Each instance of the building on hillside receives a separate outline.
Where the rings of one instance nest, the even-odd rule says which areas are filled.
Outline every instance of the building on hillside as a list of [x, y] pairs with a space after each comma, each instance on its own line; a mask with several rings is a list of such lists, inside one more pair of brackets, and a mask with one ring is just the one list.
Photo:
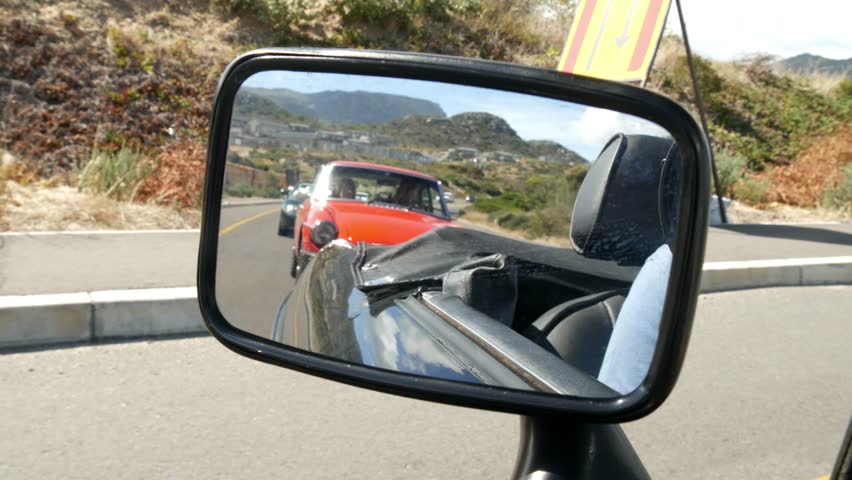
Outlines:
[[429, 117], [425, 119], [426, 124], [428, 124], [433, 126], [444, 125], [451, 125], [452, 122], [449, 119], [445, 118], [433, 117]]
[[479, 154], [478, 150], [474, 148], [464, 147], [455, 147], [450, 149], [444, 154], [443, 159], [446, 160], [471, 160], [476, 158]]
[[495, 151], [493, 152], [488, 152], [482, 155], [484, 160], [491, 161], [506, 163], [518, 163], [520, 158], [516, 155], [508, 152], [500, 151]]

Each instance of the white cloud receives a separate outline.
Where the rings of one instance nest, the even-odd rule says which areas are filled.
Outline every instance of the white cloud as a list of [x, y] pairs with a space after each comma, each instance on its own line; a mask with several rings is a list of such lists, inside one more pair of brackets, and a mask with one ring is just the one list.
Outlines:
[[572, 146], [589, 160], [593, 161], [605, 144], [615, 135], [619, 133], [628, 134], [644, 134], [665, 137], [669, 137], [668, 131], [653, 123], [639, 118], [609, 110], [594, 108], [586, 108], [581, 116], [563, 127], [561, 144]]
[[[751, 53], [766, 53], [787, 57], [802, 53], [809, 53], [840, 59], [852, 57], [852, 30], [849, 23], [852, 16], [852, 3], [848, 0], [811, 0], [804, 2], [800, 0], [715, 0], [711, 1], [683, 0], [683, 5], [689, 39], [694, 50], [700, 54], [720, 60], [732, 60]], [[681, 32], [674, 2], [668, 18], [667, 26], [674, 32]]]

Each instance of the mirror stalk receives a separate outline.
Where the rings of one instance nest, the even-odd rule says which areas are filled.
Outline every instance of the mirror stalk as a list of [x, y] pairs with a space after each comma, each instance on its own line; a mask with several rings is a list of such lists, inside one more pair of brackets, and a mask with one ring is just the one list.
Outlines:
[[629, 480], [649, 479], [650, 477], [620, 426], [616, 424], [603, 424], [581, 423], [564, 418], [540, 416], [522, 416], [519, 447], [514, 473], [511, 478], [517, 480], [597, 479], [608, 478]]

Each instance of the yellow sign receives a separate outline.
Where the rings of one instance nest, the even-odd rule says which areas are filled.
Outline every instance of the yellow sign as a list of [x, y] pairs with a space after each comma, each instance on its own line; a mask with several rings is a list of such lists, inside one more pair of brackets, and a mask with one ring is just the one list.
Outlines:
[[618, 81], [640, 82], [645, 79], [660, 39], [671, 0], [581, 0], [576, 10], [574, 21], [563, 51], [558, 70], [564, 72]]

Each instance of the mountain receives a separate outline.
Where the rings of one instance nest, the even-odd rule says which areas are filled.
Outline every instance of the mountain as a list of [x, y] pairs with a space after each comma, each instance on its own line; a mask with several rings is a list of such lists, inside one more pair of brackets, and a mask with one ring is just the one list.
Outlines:
[[280, 107], [271, 99], [244, 88], [238, 91], [234, 101], [233, 113], [234, 117], [247, 119], [254, 117], [261, 117], [282, 123], [308, 123], [317, 125], [317, 122], [305, 116], [292, 113]]
[[852, 78], [852, 58], [836, 60], [805, 53], [779, 61], [776, 64], [780, 71], [804, 75], [815, 74], [840, 75], [844, 75], [848, 78]]
[[446, 119], [417, 116], [409, 116], [377, 127], [378, 132], [398, 138], [401, 143], [415, 147], [425, 147], [433, 149], [446, 149], [454, 147], [465, 147], [474, 148], [482, 152], [503, 151], [525, 157], [540, 158], [547, 161], [564, 164], [571, 163], [583, 163], [588, 162], [575, 152], [564, 147], [557, 142], [546, 140], [535, 140], [527, 142], [501, 117], [486, 112], [470, 112], [458, 114]]
[[[439, 106], [431, 102], [403, 96], [355, 92], [326, 92], [308, 95], [283, 89], [242, 88], [237, 94], [234, 105], [234, 118], [262, 117], [282, 123], [305, 123], [317, 129], [335, 129], [347, 123], [356, 124], [357, 128], [395, 138], [400, 145], [431, 150], [446, 150], [453, 147], [475, 148], [482, 153], [500, 151], [562, 164], [587, 162], [576, 153], [550, 140], [526, 141], [501, 117], [486, 112], [466, 112], [447, 118]], [[402, 112], [429, 110], [437, 115], [406, 114]], [[331, 116], [331, 112], [336, 112], [330, 120], [322, 121], [323, 117]], [[396, 117], [389, 121], [377, 120]], [[345, 123], [342, 117], [349, 117]]]
[[529, 146], [511, 127], [503, 118], [488, 113], [472, 112], [458, 114], [447, 119], [438, 117], [410, 116], [399, 119], [376, 128], [380, 133], [395, 136], [406, 145], [439, 149], [446, 149], [452, 147], [466, 147], [475, 148], [481, 151], [506, 151], [517, 154], [529, 155]]
[[430, 116], [440, 118], [446, 116], [439, 104], [430, 101], [399, 95], [359, 91], [327, 91], [310, 94], [301, 93], [287, 89], [276, 89], [243, 87], [240, 91], [268, 100], [293, 115], [298, 115], [333, 124], [377, 124], [386, 123], [410, 115]]

